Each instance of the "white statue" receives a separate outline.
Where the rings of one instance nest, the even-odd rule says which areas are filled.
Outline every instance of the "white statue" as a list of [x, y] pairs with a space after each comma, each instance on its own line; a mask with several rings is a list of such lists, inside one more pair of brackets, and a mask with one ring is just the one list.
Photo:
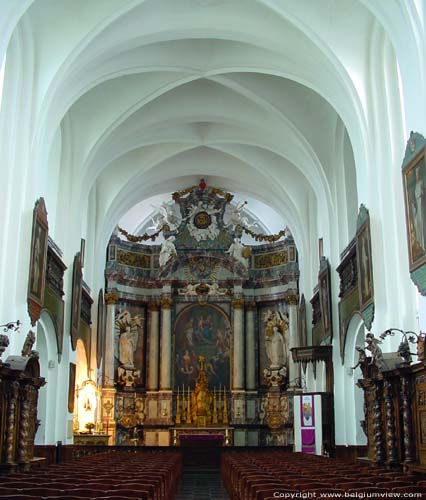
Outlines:
[[150, 227], [158, 231], [165, 225], [169, 226], [170, 230], [176, 229], [179, 224], [179, 218], [176, 214], [173, 202], [168, 202], [164, 201], [160, 206], [151, 206], [156, 210], [157, 214], [152, 217], [153, 226]]
[[270, 367], [280, 367], [287, 365], [289, 357], [288, 344], [286, 337], [288, 332], [288, 319], [285, 315], [278, 311], [267, 310], [263, 316], [263, 321], [265, 325], [265, 348], [267, 356], [271, 364]]
[[196, 289], [200, 284], [201, 283], [195, 284], [188, 283], [184, 288], [182, 288], [178, 289], [178, 294], [180, 295], [189, 296], [193, 296], [197, 295]]
[[228, 206], [230, 210], [228, 222], [226, 227], [235, 226], [239, 225], [244, 227], [249, 228], [257, 226], [257, 222], [250, 223], [248, 218], [242, 214], [242, 210], [247, 203], [247, 201], [242, 201], [235, 206], [229, 205]]
[[249, 259], [244, 256], [244, 252], [243, 252], [245, 247], [242, 244], [240, 238], [236, 237], [234, 241], [226, 252], [227, 253], [228, 253], [235, 259], [239, 262], [246, 268], [248, 268], [249, 264]]
[[213, 282], [213, 284], [209, 285], [209, 291], [208, 295], [226, 295], [227, 291], [226, 289], [220, 288], [217, 282]]
[[287, 348], [284, 338], [281, 332], [279, 331], [277, 326], [272, 326], [272, 334], [269, 336], [265, 336], [265, 343], [266, 353], [271, 363], [271, 367], [281, 367], [285, 365], [288, 359]]
[[160, 252], [159, 259], [160, 268], [161, 267], [163, 267], [169, 260], [172, 256], [177, 254], [175, 246], [173, 242], [175, 241], [175, 237], [172, 235], [163, 242]]
[[140, 330], [142, 327], [143, 319], [139, 316], [134, 316], [133, 318], [127, 309], [118, 315], [115, 323], [119, 333], [118, 347], [119, 349], [119, 360], [121, 365], [125, 368], [134, 368], [134, 354], [136, 350]]

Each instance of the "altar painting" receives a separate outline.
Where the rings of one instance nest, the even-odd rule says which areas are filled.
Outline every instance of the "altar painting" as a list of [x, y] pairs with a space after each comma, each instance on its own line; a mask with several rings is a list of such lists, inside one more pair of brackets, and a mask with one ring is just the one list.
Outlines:
[[[289, 353], [289, 342], [288, 319], [286, 304], [282, 303], [259, 308], [259, 373], [262, 374], [264, 370], [273, 367], [280, 367], [284, 366], [288, 367]], [[260, 385], [265, 385], [265, 381], [260, 374]]]
[[116, 305], [115, 326], [115, 357], [116, 369], [115, 373], [117, 374], [121, 368], [135, 370], [136, 385], [142, 385], [145, 371], [144, 361], [145, 357], [145, 308], [142, 306], [121, 303]]
[[198, 356], [205, 356], [205, 368], [208, 378], [210, 388], [229, 387], [230, 379], [230, 324], [226, 315], [218, 306], [204, 305], [195, 305], [185, 309], [178, 315], [175, 325], [175, 387], [193, 387], [199, 370]]

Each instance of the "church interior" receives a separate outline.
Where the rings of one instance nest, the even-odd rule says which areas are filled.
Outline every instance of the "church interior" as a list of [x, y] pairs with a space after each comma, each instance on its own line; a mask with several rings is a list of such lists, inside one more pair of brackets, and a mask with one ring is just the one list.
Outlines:
[[0, 499], [202, 499], [263, 500], [308, 494], [334, 497], [369, 494], [423, 497], [426, 487], [426, 0], [1, 0], [0, 5], [0, 218], [2, 230], [0, 253]]

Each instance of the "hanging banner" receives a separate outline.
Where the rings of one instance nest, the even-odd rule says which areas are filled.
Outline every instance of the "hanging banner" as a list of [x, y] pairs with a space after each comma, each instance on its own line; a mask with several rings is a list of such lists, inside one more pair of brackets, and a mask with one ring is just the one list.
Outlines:
[[301, 448], [302, 453], [315, 454], [315, 427], [314, 404], [314, 400], [313, 395], [303, 395], [300, 399], [300, 412], [301, 434]]

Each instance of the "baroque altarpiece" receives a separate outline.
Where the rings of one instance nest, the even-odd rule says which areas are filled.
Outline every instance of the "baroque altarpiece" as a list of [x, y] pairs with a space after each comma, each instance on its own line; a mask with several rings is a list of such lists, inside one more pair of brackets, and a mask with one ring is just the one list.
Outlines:
[[[233, 194], [208, 186], [202, 180], [199, 185], [172, 194], [172, 200], [164, 203], [154, 220], [150, 235], [133, 236], [118, 228], [111, 237], [107, 251], [105, 309], [105, 333], [102, 356], [102, 395], [99, 427], [110, 436], [109, 444], [160, 446], [183, 445], [185, 440], [195, 436], [221, 440], [222, 445], [286, 445], [292, 443], [292, 396], [299, 372], [290, 355], [290, 348], [297, 346], [298, 279], [299, 275], [296, 246], [290, 232], [286, 229], [275, 235], [265, 235], [244, 216], [244, 203], [232, 204]], [[245, 232], [257, 241], [256, 245], [243, 245], [241, 239]], [[164, 239], [162, 245], [154, 242], [161, 232]], [[154, 240], [153, 244], [142, 243], [148, 238]]]

